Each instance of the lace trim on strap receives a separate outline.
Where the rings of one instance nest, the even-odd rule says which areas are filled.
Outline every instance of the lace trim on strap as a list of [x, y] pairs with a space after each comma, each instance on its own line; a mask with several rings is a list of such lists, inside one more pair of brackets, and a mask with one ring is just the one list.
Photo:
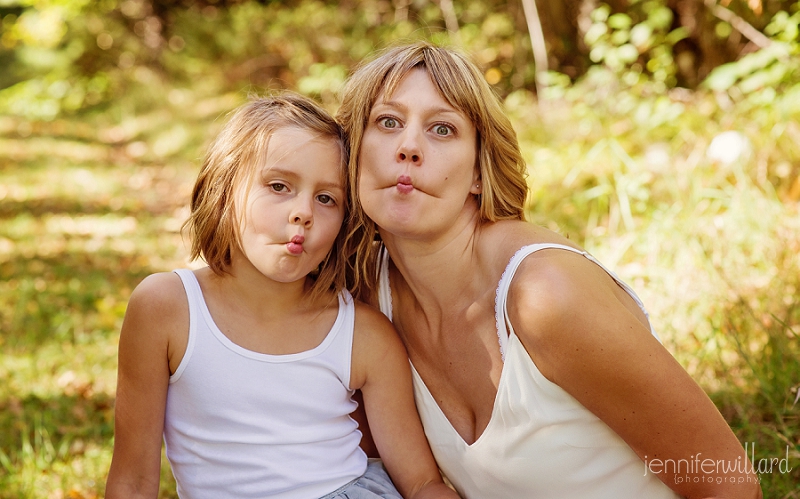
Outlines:
[[393, 320], [393, 307], [391, 287], [389, 277], [389, 257], [388, 252], [385, 247], [381, 248], [377, 259], [378, 275], [378, 299], [380, 311], [391, 321]]
[[[505, 282], [511, 279], [516, 270], [516, 266], [511, 267], [516, 258], [517, 259], [520, 254], [526, 251], [531, 251], [530, 246], [524, 246], [518, 249], [510, 259], [503, 272], [497, 286], [495, 296], [495, 308], [496, 330], [498, 338], [500, 352], [502, 361], [505, 362], [506, 348], [508, 341], [508, 333], [505, 324], [505, 299], [507, 296], [507, 289], [503, 290]], [[501, 296], [504, 302], [501, 307]]]
[[508, 336], [500, 325], [504, 325], [499, 312], [501, 309], [500, 305], [501, 289], [502, 285], [506, 278], [506, 276], [509, 271], [509, 267], [516, 256], [523, 249], [519, 249], [512, 257], [503, 272], [496, 288], [495, 299], [495, 306], [494, 304], [495, 311], [496, 333], [498, 337], [499, 347], [502, 362], [505, 362], [505, 355], [506, 351], [505, 346], [508, 340]]
[[[580, 250], [569, 246], [553, 243], [544, 243], [524, 246], [515, 252], [505, 269], [498, 283], [495, 299], [495, 307], [496, 327], [502, 360], [505, 361], [505, 352], [508, 341], [509, 332], [506, 323], [508, 321], [506, 308], [508, 289], [516, 271], [522, 260], [530, 254], [543, 249], [561, 249], [582, 255], [605, 271], [619, 286], [631, 296], [650, 322], [649, 314], [645, 308], [643, 303], [633, 289], [586, 251]], [[656, 339], [661, 341], [651, 323], [650, 332]]]

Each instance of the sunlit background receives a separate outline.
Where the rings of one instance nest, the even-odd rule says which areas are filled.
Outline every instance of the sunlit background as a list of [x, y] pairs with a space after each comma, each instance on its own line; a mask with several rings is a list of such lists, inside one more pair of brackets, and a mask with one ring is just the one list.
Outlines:
[[[529, 221], [552, 228], [580, 243], [632, 285], [643, 298], [666, 346], [710, 395], [743, 443], [749, 443], [757, 459], [789, 457], [792, 473], [761, 473], [766, 498], [800, 498], [800, 401], [800, 1], [758, 0], [521, 0], [207, 1], [181, 0], [0, 0], [0, 453], [0, 498], [101, 498], [111, 454], [118, 332], [131, 289], [147, 274], [190, 265], [180, 229], [186, 217], [188, 195], [205, 148], [231, 110], [252, 95], [287, 87], [314, 97], [333, 113], [341, 85], [356, 63], [393, 41], [423, 38], [459, 47], [475, 59], [505, 104], [517, 131], [530, 173]], [[163, 466], [161, 497], [177, 498], [167, 464]]]

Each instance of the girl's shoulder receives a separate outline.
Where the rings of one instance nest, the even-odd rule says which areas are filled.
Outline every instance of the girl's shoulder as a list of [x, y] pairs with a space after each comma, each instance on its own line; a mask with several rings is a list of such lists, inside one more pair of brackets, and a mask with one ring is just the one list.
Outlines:
[[356, 300], [355, 305], [355, 320], [353, 338], [351, 380], [351, 388], [356, 389], [360, 388], [368, 377], [368, 373], [380, 369], [383, 363], [394, 362], [399, 358], [407, 359], [407, 353], [394, 327], [385, 315], [372, 306]]
[[355, 321], [355, 335], [375, 335], [396, 334], [393, 326], [391, 322], [382, 312], [373, 306], [362, 301], [354, 299]]
[[138, 284], [131, 295], [129, 305], [141, 306], [170, 314], [170, 310], [185, 308], [187, 302], [186, 295], [183, 284], [179, 276], [173, 272], [162, 272], [149, 275]]
[[134, 352], [146, 352], [142, 356], [166, 354], [169, 363], [170, 373], [174, 372], [185, 350], [188, 337], [189, 321], [189, 304], [180, 277], [171, 271], [149, 275], [135, 288], [129, 300], [121, 333], [121, 341], [128, 345], [150, 345], [146, 348], [130, 348]]

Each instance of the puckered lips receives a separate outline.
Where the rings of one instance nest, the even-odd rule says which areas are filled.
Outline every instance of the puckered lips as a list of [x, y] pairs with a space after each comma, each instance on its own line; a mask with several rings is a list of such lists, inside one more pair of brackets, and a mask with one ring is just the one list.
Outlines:
[[402, 175], [398, 177], [396, 188], [400, 193], [405, 194], [411, 193], [414, 189], [414, 187], [410, 176], [406, 175]]
[[294, 255], [298, 255], [302, 253], [303, 249], [303, 244], [305, 240], [304, 235], [294, 235], [291, 239], [286, 245], [287, 250]]

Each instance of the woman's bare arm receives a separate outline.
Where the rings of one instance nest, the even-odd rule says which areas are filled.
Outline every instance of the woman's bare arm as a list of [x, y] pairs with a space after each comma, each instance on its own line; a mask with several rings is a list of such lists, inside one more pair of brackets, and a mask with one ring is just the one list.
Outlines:
[[[761, 498], [761, 492], [757, 477], [749, 465], [742, 446], [709, 398], [650, 332], [643, 315], [636, 310], [630, 297], [619, 292], [619, 286], [602, 269], [582, 256], [560, 250], [545, 250], [527, 258], [516, 275], [509, 296], [509, 317], [519, 338], [542, 374], [569, 393], [622, 437], [640, 458], [649, 464], [647, 471], [655, 474], [675, 492], [690, 499], [711, 498]], [[685, 459], [693, 463], [694, 459], [746, 463], [722, 477], [717, 469], [694, 467], [689, 479], [676, 484], [675, 467], [658, 465]]]

